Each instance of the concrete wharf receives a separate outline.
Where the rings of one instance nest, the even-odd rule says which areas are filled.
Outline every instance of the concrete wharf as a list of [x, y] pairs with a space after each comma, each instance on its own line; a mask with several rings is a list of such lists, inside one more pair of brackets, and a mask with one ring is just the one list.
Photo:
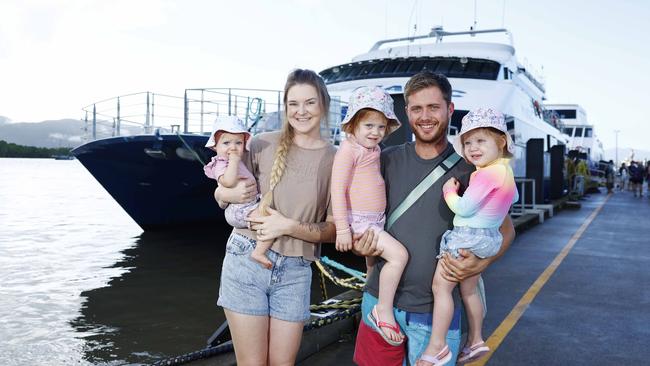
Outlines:
[[[517, 237], [507, 253], [484, 273], [487, 295], [488, 311], [484, 325], [484, 333], [493, 351], [489, 357], [471, 365], [584, 365], [647, 364], [650, 356], [650, 256], [650, 200], [631, 196], [631, 192], [617, 192], [613, 194], [590, 194], [580, 201], [581, 209], [555, 210], [553, 218], [547, 218], [541, 225], [530, 225], [530, 218], [517, 219]], [[354, 338], [352, 334], [299, 363], [301, 365], [352, 365]]]

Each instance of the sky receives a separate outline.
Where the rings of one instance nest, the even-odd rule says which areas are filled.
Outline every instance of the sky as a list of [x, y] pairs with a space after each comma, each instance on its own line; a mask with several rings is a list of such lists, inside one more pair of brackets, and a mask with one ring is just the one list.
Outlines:
[[81, 108], [96, 101], [134, 92], [149, 91], [181, 96], [186, 88], [223, 87], [282, 89], [287, 73], [297, 67], [319, 70], [350, 61], [352, 57], [365, 52], [380, 39], [426, 34], [435, 25], [441, 25], [448, 31], [466, 30], [476, 22], [478, 28], [508, 28], [512, 33], [518, 58], [544, 78], [547, 102], [581, 104], [605, 148], [625, 147], [650, 151], [650, 122], [644, 108], [648, 103], [650, 40], [645, 25], [650, 16], [650, 1], [510, 0], [270, 0], [266, 1], [174, 0], [1, 0], [0, 5], [0, 114], [16, 122], [36, 122], [44, 120], [82, 117]]

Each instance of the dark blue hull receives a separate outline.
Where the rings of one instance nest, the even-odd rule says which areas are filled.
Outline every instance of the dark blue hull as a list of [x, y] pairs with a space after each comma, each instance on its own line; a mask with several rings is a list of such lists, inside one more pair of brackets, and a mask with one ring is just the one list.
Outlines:
[[193, 135], [140, 135], [134, 136], [109, 138], [91, 142], [74, 149], [72, 153], [144, 231], [164, 230], [197, 225], [215, 225], [224, 222], [223, 213], [212, 196], [217, 182], [206, 177], [203, 171], [203, 163], [208, 161], [214, 153], [204, 146], [209, 136]]

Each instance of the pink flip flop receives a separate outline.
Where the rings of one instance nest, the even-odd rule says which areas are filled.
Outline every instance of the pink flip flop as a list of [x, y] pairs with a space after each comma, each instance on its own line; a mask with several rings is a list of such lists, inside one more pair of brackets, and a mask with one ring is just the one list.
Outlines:
[[452, 353], [449, 349], [447, 345], [438, 353], [434, 356], [429, 355], [425, 354], [422, 354], [418, 361], [424, 361], [429, 363], [433, 366], [440, 366], [444, 365], [450, 361], [452, 357]]
[[464, 347], [460, 353], [457, 361], [457, 365], [464, 365], [462, 364], [473, 362], [485, 356], [491, 350], [484, 342], [480, 342], [470, 347]]
[[[367, 314], [367, 317], [370, 322], [373, 329], [380, 334], [383, 339], [389, 344], [393, 346], [399, 346], [403, 344], [404, 340], [404, 336], [401, 331], [399, 327], [395, 324], [391, 324], [380, 320], [375, 305], [371, 312]], [[399, 334], [402, 339], [401, 341], [395, 341], [390, 339], [380, 328], [388, 328]]]

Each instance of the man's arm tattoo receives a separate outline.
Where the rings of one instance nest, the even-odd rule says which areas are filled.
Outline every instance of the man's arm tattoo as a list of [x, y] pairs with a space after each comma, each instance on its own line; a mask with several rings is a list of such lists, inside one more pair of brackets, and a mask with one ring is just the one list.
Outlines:
[[300, 223], [301, 226], [307, 231], [311, 233], [321, 233], [325, 231], [327, 227], [327, 223], [326, 222], [323, 222], [319, 223]]

